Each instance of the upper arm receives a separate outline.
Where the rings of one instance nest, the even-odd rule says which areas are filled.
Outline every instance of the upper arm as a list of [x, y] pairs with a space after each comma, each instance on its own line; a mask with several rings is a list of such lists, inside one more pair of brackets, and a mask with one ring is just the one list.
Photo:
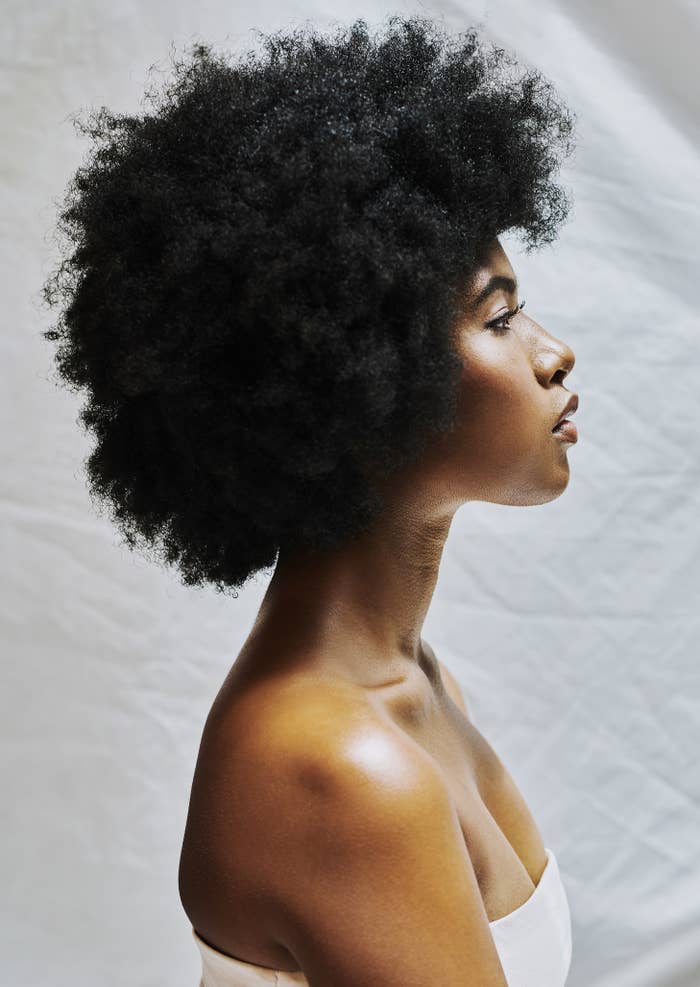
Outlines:
[[294, 955], [312, 987], [420, 987], [433, 983], [448, 987], [507, 987], [459, 821], [441, 774], [426, 755], [384, 729], [369, 727], [358, 731], [337, 758], [325, 759], [313, 751], [304, 776], [313, 781], [297, 799], [303, 810], [292, 813], [296, 826], [280, 828], [280, 838], [287, 840], [285, 882], [280, 903], [284, 917], [285, 945]]

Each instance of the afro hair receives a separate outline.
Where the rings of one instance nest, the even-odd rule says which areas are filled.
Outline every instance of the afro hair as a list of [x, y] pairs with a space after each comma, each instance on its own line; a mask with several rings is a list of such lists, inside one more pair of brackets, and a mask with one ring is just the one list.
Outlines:
[[264, 36], [263, 49], [232, 60], [198, 42], [182, 60], [174, 58], [175, 78], [145, 96], [154, 112], [136, 116], [92, 109], [79, 129], [95, 141], [91, 155], [69, 181], [57, 227], [70, 243], [42, 289], [47, 304], [65, 303], [46, 339], [57, 342], [55, 364], [62, 383], [88, 394], [78, 420], [97, 440], [84, 465], [89, 485], [132, 548], [156, 547], [158, 560], [177, 567], [183, 584], [236, 592], [256, 571], [272, 566], [279, 552], [330, 550], [367, 529], [382, 508], [377, 479], [418, 456], [434, 433], [452, 428], [460, 368], [451, 328], [483, 246], [505, 230], [522, 230], [526, 251], [553, 240], [572, 203], [553, 177], [573, 147], [574, 115], [537, 70], [519, 68], [513, 54], [484, 41], [474, 27], [453, 40], [427, 18], [395, 16], [373, 37], [362, 19], [326, 38], [309, 28]]

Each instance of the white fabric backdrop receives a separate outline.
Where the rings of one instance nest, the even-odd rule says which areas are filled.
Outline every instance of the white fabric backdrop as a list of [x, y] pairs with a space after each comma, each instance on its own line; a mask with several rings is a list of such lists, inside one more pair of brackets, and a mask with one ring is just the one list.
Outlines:
[[578, 361], [566, 385], [580, 394], [579, 444], [570, 448], [571, 483], [559, 500], [530, 510], [472, 503], [455, 516], [424, 635], [460, 679], [476, 722], [508, 764], [560, 861], [575, 924], [571, 987], [696, 987], [700, 982], [700, 820], [699, 531], [698, 265], [700, 245], [697, 52], [700, 40], [700, 5], [696, 2], [555, 2], [333, 3], [331, 17], [320, 4], [239, 3], [76, 0], [44, 4], [5, 0], [0, 81], [2, 205], [2, 527], [2, 873], [0, 936], [5, 982], [17, 986], [195, 987], [200, 965], [177, 891], [177, 866], [192, 773], [203, 722], [217, 688], [247, 633], [270, 574], [261, 575], [235, 600], [182, 587], [176, 577], [129, 553], [108, 521], [95, 516], [79, 470], [91, 443], [75, 424], [81, 400], [50, 383], [50, 347], [38, 335], [50, 322], [38, 289], [53, 263], [54, 202], [87, 149], [66, 117], [84, 106], [136, 111], [153, 62], [167, 69], [169, 47], [201, 39], [223, 48], [246, 50], [258, 44], [250, 30], [366, 18], [371, 27], [392, 11], [433, 15], [455, 32], [474, 24], [546, 73], [579, 116], [579, 149], [563, 175], [576, 200], [558, 243], [526, 258], [516, 238], [502, 237], [533, 317], [572, 345]]

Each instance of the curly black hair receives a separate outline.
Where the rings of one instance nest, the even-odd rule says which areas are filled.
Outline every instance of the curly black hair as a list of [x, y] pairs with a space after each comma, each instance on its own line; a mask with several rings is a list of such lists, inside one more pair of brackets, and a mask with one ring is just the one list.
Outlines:
[[41, 290], [47, 304], [65, 303], [55, 327], [41, 335], [59, 343], [55, 357], [60, 381], [89, 395], [78, 419], [97, 439], [85, 466], [91, 493], [108, 505], [130, 548], [156, 546], [161, 560], [176, 565], [185, 586], [214, 585], [219, 592], [240, 588], [255, 571], [272, 566], [279, 552], [330, 550], [370, 527], [382, 505], [376, 480], [419, 455], [432, 435], [453, 426], [460, 366], [451, 330], [483, 247], [504, 230], [522, 230], [527, 252], [552, 240], [570, 208], [569, 194], [551, 179], [573, 147], [574, 115], [537, 70], [519, 69], [514, 55], [482, 39], [475, 27], [453, 39], [428, 18], [394, 16], [371, 38], [362, 19], [326, 38], [310, 28], [264, 36], [263, 49], [232, 60], [197, 42], [183, 60], [174, 59], [175, 79], [145, 96], [155, 112], [137, 116], [94, 109], [76, 126], [96, 143], [69, 183], [57, 226], [71, 244]]

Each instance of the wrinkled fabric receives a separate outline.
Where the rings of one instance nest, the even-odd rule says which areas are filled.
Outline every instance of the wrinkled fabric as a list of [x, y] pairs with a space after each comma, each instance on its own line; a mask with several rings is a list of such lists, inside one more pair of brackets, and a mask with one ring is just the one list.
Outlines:
[[[700, 7], [692, 0], [662, 3], [482, 0], [416, 8], [458, 33], [473, 24], [546, 74], [578, 116], [579, 147], [560, 175], [573, 194], [574, 208], [556, 243], [526, 256], [515, 233], [500, 237], [519, 279], [527, 313], [573, 348], [578, 362], [563, 385], [579, 394], [578, 443], [569, 449], [570, 484], [557, 500], [528, 509], [481, 503], [465, 504], [455, 515], [423, 636], [459, 679], [473, 720], [506, 763], [557, 858], [571, 905], [574, 949], [567, 987], [698, 987], [700, 976], [700, 678], [698, 671], [700, 556], [698, 269], [700, 237], [697, 52], [700, 46]], [[200, 735], [210, 704], [251, 626], [270, 574], [260, 574], [234, 599], [181, 587], [176, 575], [127, 550], [108, 518], [95, 513], [80, 468], [93, 445], [75, 421], [83, 400], [51, 385], [51, 348], [38, 335], [51, 324], [38, 292], [54, 260], [54, 204], [87, 149], [68, 116], [90, 105], [140, 113], [150, 65], [167, 73], [169, 48], [200, 39], [240, 52], [259, 46], [252, 28], [269, 31], [308, 19], [322, 27], [365, 14], [372, 26], [393, 6], [301, 8], [247, 3], [27, 3], [7, 0], [3, 6], [0, 177], [2, 188], [2, 473], [1, 716], [3, 741], [1, 948], [5, 981], [16, 987], [118, 987], [192, 987], [200, 970], [176, 888], [179, 854]]]

